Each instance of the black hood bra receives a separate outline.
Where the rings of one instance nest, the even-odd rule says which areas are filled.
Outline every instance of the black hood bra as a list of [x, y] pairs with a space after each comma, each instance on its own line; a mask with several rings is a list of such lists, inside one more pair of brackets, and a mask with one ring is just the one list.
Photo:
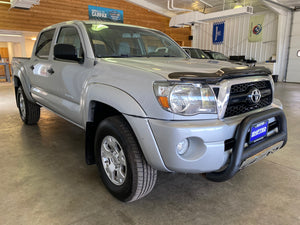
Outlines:
[[210, 73], [178, 72], [171, 73], [167, 76], [171, 79], [178, 79], [182, 81], [202, 81], [208, 83], [216, 83], [221, 81], [225, 79], [231, 79], [244, 77], [255, 76], [268, 76], [272, 73], [271, 72], [270, 70], [264, 67], [248, 67], [247, 66], [243, 67], [223, 68], [214, 73]]

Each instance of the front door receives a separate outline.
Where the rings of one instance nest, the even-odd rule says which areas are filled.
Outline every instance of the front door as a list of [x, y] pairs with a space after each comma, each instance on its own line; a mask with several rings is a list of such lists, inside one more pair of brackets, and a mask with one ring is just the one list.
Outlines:
[[84, 59], [84, 48], [82, 44], [81, 37], [78, 29], [74, 26], [64, 26], [66, 27], [61, 27], [57, 37], [56, 44], [67, 44], [72, 45], [76, 48], [77, 56], [80, 61], [76, 61], [56, 59], [53, 57], [50, 70], [51, 73], [56, 85], [53, 90], [54, 94], [57, 99], [60, 108], [59, 113], [77, 124], [81, 124], [80, 101], [84, 83], [87, 78], [89, 71], [87, 64]]

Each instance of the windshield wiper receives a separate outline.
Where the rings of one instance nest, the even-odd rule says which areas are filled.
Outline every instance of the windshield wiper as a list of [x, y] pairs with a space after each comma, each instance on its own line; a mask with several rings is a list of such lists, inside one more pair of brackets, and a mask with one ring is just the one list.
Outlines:
[[104, 56], [100, 55], [95, 56], [98, 58], [128, 58], [141, 57], [145, 57], [147, 56], [137, 55], [139, 56], [134, 55], [134, 56], [127, 55], [123, 54], [125, 55], [102, 55]]
[[149, 55], [147, 56], [148, 58], [153, 57], [177, 57], [179, 56], [169, 55]]
[[104, 56], [100, 55], [97, 55], [97, 58], [128, 58], [128, 55], [123, 55], [119, 56], [113, 55], [102, 55]]
[[170, 55], [165, 55], [162, 57], [176, 57], [178, 56]]

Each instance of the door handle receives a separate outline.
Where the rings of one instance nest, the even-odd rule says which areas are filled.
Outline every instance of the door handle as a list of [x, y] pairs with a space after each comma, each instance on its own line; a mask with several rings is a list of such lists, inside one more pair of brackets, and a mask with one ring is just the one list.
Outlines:
[[50, 68], [46, 71], [50, 74], [53, 74], [54, 72], [53, 68]]
[[34, 66], [32, 64], [30, 67], [31, 70], [34, 70]]

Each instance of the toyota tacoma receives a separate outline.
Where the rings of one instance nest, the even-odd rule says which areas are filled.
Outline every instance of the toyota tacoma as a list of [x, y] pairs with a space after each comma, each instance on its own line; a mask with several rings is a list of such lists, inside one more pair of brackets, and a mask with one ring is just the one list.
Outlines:
[[95, 21], [70, 21], [47, 27], [41, 31], [35, 44], [31, 58], [13, 58], [13, 75], [17, 106], [24, 124], [36, 124], [40, 117], [40, 107], [45, 107], [86, 131], [85, 158], [88, 165], [97, 164], [104, 185], [115, 197], [124, 202], [134, 201], [147, 195], [154, 187], [157, 177], [157, 171], [191, 173], [200, 173], [210, 180], [220, 182], [232, 178], [237, 172], [283, 147], [287, 140], [287, 128], [286, 119], [280, 102], [274, 98], [274, 84], [269, 70], [263, 67], [244, 67], [226, 62], [207, 59], [191, 59], [177, 43], [160, 31], [136, 26]]

